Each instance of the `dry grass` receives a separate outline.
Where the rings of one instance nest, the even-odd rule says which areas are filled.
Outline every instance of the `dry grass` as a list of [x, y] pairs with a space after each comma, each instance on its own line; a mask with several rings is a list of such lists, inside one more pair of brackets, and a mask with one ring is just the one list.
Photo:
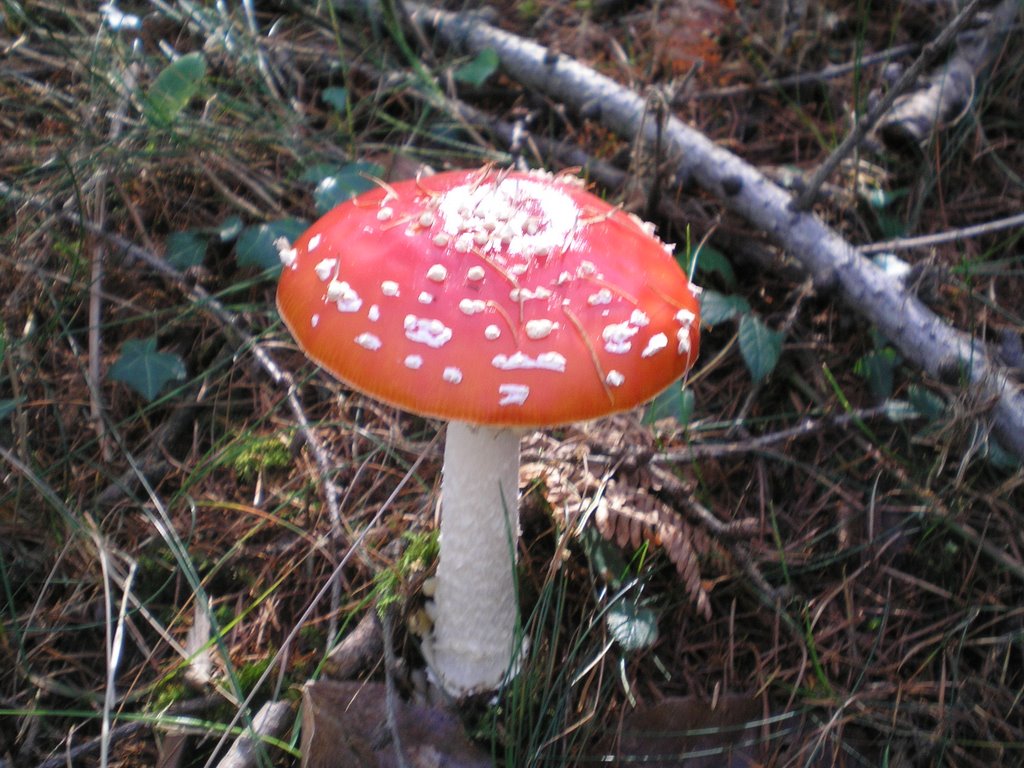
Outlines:
[[[206, 732], [182, 764], [203, 765], [243, 700], [290, 696], [319, 669], [333, 640], [367, 609], [375, 576], [397, 556], [389, 541], [433, 528], [439, 474], [438, 425], [377, 405], [347, 391], [305, 361], [275, 316], [272, 277], [237, 263], [233, 242], [215, 234], [234, 215], [249, 223], [315, 215], [311, 184], [301, 174], [315, 164], [373, 160], [400, 177], [420, 166], [468, 166], [509, 157], [486, 125], [468, 125], [423, 97], [430, 72], [445, 93], [505, 122], [525, 118], [538, 139], [565, 141], [639, 179], [655, 164], [600, 128], [495, 75], [481, 89], [454, 84], [455, 51], [421, 50], [424, 69], [412, 66], [387, 28], [307, 8], [261, 8], [254, 37], [240, 6], [224, 17], [179, 3], [147, 6], [141, 32], [112, 32], [89, 3], [6, 4], [0, 61], [2, 368], [0, 372], [0, 765], [33, 766], [86, 744], [80, 765], [100, 764], [103, 717], [114, 727], [109, 765], [152, 764], [170, 732]], [[599, 733], [615, 731], [634, 700], [736, 693], [755, 698], [765, 716], [789, 713], [785, 737], [769, 743], [779, 765], [993, 765], [1019, 762], [1024, 744], [1024, 572], [1021, 469], [996, 451], [977, 425], [986, 405], [896, 363], [888, 404], [924, 396], [943, 406], [936, 418], [887, 419], [857, 361], [885, 346], [851, 310], [806, 289], [790, 270], [766, 271], [757, 254], [778, 258], [769, 244], [699, 192], [664, 189], [659, 228], [667, 241], [699, 240], [710, 229], [737, 274], [703, 273], [700, 283], [744, 298], [770, 327], [788, 329], [781, 363], [764, 384], [754, 385], [735, 344], [733, 322], [707, 329], [691, 388], [696, 404], [691, 423], [645, 425], [638, 414], [533, 439], [527, 456], [539, 469], [525, 515], [521, 572], [536, 654], [566, 670], [534, 670], [477, 731], [521, 764], [568, 764], [596, 753]], [[736, 18], [712, 3], [699, 4], [721, 43], [693, 42], [706, 65], [681, 91], [676, 111], [721, 143], [761, 166], [812, 168], [847, 130], [849, 107], [881, 83], [878, 66], [797, 91], [741, 87], [923, 39], [930, 26], [909, 1], [860, 18], [843, 3], [810, 12], [787, 37], [767, 10]], [[880, 211], [857, 195], [852, 174], [837, 179], [817, 210], [856, 242], [940, 231], [1008, 216], [1024, 209], [1021, 51], [1012, 44], [998, 60], [968, 115], [919, 156], [864, 152], [892, 205]], [[642, 88], [681, 77], [695, 51], [674, 37], [683, 4], [666, 3], [661, 20], [647, 4], [614, 12], [541, 2], [502, 8], [501, 23]], [[641, 488], [693, 532], [701, 579], [682, 579], [653, 534], [637, 533], [643, 557], [624, 552], [625, 586], [648, 601], [658, 619], [658, 641], [631, 655], [609, 646], [602, 618], [614, 589], [596, 567], [594, 545], [567, 532], [603, 492], [606, 471], [624, 508]], [[906, 255], [928, 276], [928, 299], [950, 322], [1010, 348], [1024, 328], [1020, 235], [1011, 230]], [[176, 120], [161, 126], [144, 118], [143, 97], [166, 62], [161, 46], [205, 54], [207, 78]], [[187, 374], [150, 403], [106, 374], [128, 340], [148, 337], [183, 360]], [[159, 258], [170, 234], [188, 230], [210, 233], [204, 261], [173, 278], [139, 259], [126, 243]], [[414, 636], [403, 631], [397, 650], [412, 667], [420, 664]], [[321, 99], [324, 87], [347, 88], [347, 109], [339, 111]], [[635, 186], [600, 191], [645, 206]], [[211, 629], [190, 645], [190, 630], [208, 613]], [[557, 156], [525, 152], [529, 161], [555, 168]], [[710, 621], [693, 604], [697, 592], [708, 594]], [[338, 587], [309, 607], [336, 571]], [[786, 435], [807, 417], [814, 427]]]

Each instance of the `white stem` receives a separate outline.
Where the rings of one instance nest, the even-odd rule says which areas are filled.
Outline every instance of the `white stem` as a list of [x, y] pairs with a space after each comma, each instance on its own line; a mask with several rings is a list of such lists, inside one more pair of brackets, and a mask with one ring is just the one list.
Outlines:
[[510, 669], [513, 654], [517, 608], [515, 582], [515, 551], [519, 534], [517, 500], [518, 492], [519, 432], [511, 429], [494, 429], [453, 422], [448, 425], [443, 469], [440, 550], [435, 597], [434, 634], [431, 651], [433, 666], [443, 688], [455, 697], [496, 689]]

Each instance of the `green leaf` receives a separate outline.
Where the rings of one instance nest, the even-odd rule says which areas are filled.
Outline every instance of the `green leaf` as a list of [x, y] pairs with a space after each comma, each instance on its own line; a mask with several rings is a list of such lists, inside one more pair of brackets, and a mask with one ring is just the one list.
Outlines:
[[1017, 456], [1006, 450], [994, 436], [986, 435], [983, 439], [980, 454], [995, 469], [1009, 473], [1018, 471], [1022, 467], [1022, 462]]
[[499, 65], [499, 57], [495, 50], [490, 48], [485, 48], [471, 60], [456, 69], [453, 76], [456, 81], [479, 87], [496, 72]]
[[706, 326], [713, 326], [731, 319], [737, 316], [749, 313], [751, 309], [749, 304], [743, 297], [724, 294], [711, 290], [704, 290], [701, 295], [701, 323]]
[[340, 87], [328, 87], [322, 91], [321, 96], [324, 102], [331, 106], [339, 112], [345, 112], [347, 106], [348, 92], [346, 88]]
[[586, 526], [580, 533], [580, 539], [592, 570], [602, 582], [611, 585], [612, 589], [616, 590], [620, 588], [622, 581], [628, 570], [628, 564], [623, 556], [621, 549], [605, 539], [593, 526]]
[[368, 176], [374, 176], [378, 177], [384, 174], [384, 169], [377, 164], [361, 162], [347, 164], [336, 173], [325, 175], [319, 180], [314, 191], [314, 196], [317, 212], [323, 214], [340, 204], [377, 186]]
[[761, 383], [774, 369], [781, 354], [784, 334], [770, 329], [758, 318], [751, 314], [745, 314], [740, 318], [739, 333], [739, 344], [741, 353], [755, 383]]
[[605, 616], [610, 635], [624, 651], [631, 652], [651, 647], [656, 642], [658, 635], [656, 615], [650, 608], [639, 605], [635, 599], [623, 598], [612, 605]]
[[893, 190], [886, 190], [874, 187], [869, 189], [861, 191], [860, 195], [867, 203], [872, 208], [880, 210], [886, 208], [892, 203], [908, 196], [910, 191], [908, 188], [904, 188]]
[[697, 273], [704, 275], [718, 274], [726, 288], [734, 288], [737, 282], [736, 276], [731, 264], [724, 254], [712, 247], [706, 245], [697, 252]]
[[660, 419], [672, 418], [682, 425], [688, 424], [694, 410], [695, 400], [693, 392], [678, 384], [673, 384], [650, 402], [646, 408], [643, 417], [643, 424], [652, 424]]
[[891, 397], [894, 385], [894, 375], [896, 364], [896, 351], [890, 347], [886, 347], [865, 354], [854, 364], [854, 372], [866, 381], [874, 397], [880, 401]]
[[326, 177], [337, 174], [341, 171], [342, 166], [332, 163], [316, 163], [305, 168], [300, 175], [298, 180], [302, 182], [317, 184]]
[[148, 90], [145, 100], [145, 114], [150, 121], [162, 125], [170, 123], [187, 105], [197, 92], [206, 74], [206, 63], [202, 53], [194, 52], [181, 57], [171, 63], [161, 71]]
[[236, 259], [240, 267], [253, 266], [263, 270], [280, 270], [280, 258], [275, 241], [284, 236], [290, 243], [297, 239], [308, 226], [307, 222], [289, 218], [260, 224], [244, 228], [238, 237], [235, 246]]
[[183, 380], [186, 376], [185, 366], [181, 357], [175, 354], [158, 352], [156, 337], [150, 337], [142, 340], [130, 340], [124, 343], [119, 357], [109, 370], [109, 378], [126, 384], [151, 402], [171, 380]]
[[932, 422], [936, 421], [944, 415], [946, 410], [946, 404], [942, 397], [919, 385], [910, 385], [908, 392], [908, 399], [911, 406], [917, 413]]
[[201, 265], [205, 256], [207, 245], [207, 237], [194, 230], [187, 230], [183, 232], [170, 233], [167, 238], [165, 260], [178, 270], [184, 270], [194, 266]]
[[0, 418], [4, 418], [14, 411], [18, 406], [27, 399], [23, 397], [18, 398], [10, 398], [0, 399]]

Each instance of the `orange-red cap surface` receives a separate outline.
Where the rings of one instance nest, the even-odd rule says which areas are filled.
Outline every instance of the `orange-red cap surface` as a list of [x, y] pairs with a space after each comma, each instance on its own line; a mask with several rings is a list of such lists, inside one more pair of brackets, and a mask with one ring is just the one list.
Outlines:
[[351, 387], [412, 412], [444, 419], [503, 426], [541, 426], [594, 418], [642, 404], [680, 377], [696, 358], [699, 340], [697, 292], [666, 247], [651, 232], [651, 227], [584, 190], [577, 177], [484, 169], [444, 173], [382, 187], [334, 208], [289, 246], [280, 244], [283, 267], [277, 294], [279, 312], [307, 355]]

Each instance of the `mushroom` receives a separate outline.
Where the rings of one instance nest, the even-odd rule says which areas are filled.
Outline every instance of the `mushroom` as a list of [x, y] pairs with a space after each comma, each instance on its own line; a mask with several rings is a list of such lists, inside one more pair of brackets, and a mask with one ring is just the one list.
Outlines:
[[488, 169], [448, 172], [377, 188], [330, 211], [290, 245], [279, 243], [283, 268], [277, 295], [278, 311], [305, 353], [351, 388], [408, 411], [448, 421], [442, 478], [442, 513], [432, 636], [425, 644], [425, 654], [442, 688], [457, 697], [493, 690], [513, 671], [517, 661], [515, 559], [519, 531], [517, 510], [519, 442], [521, 430], [596, 418], [640, 405], [681, 377], [695, 360], [699, 345], [697, 291], [650, 225], [590, 194], [576, 176]]

